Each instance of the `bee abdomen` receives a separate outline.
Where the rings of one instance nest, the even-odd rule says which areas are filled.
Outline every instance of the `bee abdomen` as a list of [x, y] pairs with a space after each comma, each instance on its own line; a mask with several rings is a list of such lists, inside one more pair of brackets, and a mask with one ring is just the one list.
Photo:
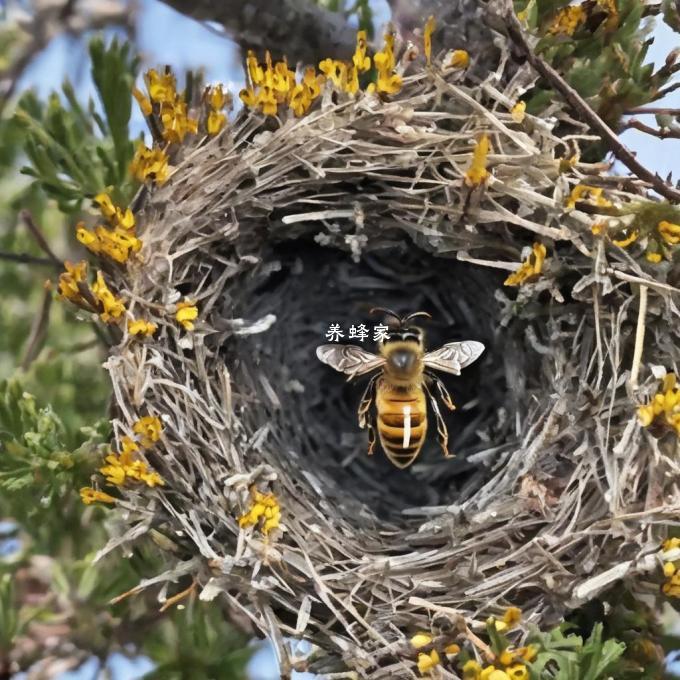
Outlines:
[[406, 468], [415, 460], [421, 449], [425, 438], [427, 427], [425, 400], [422, 390], [418, 389], [406, 393], [400, 392], [396, 394], [392, 391], [378, 395], [377, 404], [378, 417], [377, 421], [378, 429], [383, 450], [392, 463], [399, 468]]

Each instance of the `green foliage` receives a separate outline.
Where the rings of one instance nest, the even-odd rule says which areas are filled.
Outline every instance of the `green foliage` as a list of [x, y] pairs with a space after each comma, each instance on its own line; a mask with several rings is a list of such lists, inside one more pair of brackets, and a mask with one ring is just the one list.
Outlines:
[[157, 627], [147, 646], [147, 651], [159, 662], [157, 668], [145, 677], [149, 680], [182, 680], [189, 677], [196, 680], [238, 680], [247, 678], [244, 668], [253, 651], [246, 647], [247, 639], [225, 622], [223, 614], [216, 603], [204, 603], [193, 599], [184, 609], [177, 609]]
[[71, 445], [67, 446], [67, 433], [60, 419], [50, 407], [39, 408], [33, 396], [23, 391], [20, 381], [12, 380], [0, 382], [0, 491], [12, 493], [33, 487], [41, 499], [41, 504], [37, 508], [57, 503], [66, 496], [73, 493], [74, 485], [84, 483], [101, 458], [101, 453], [110, 434], [110, 429], [107, 420], [101, 420], [92, 427], [82, 428]]
[[94, 101], [90, 98], [86, 110], [80, 105], [70, 82], [66, 81], [61, 88], [65, 103], [57, 93], [53, 93], [44, 105], [30, 90], [21, 98], [16, 113], [16, 119], [24, 128], [27, 136], [25, 151], [31, 164], [21, 171], [34, 178], [48, 196], [56, 200], [61, 211], [71, 215], [79, 210], [84, 200], [106, 189], [110, 191], [115, 202], [126, 206], [137, 186], [127, 172], [135, 149], [128, 131], [132, 102], [132, 91], [139, 60], [130, 55], [129, 46], [114, 39], [106, 48], [100, 37], [91, 40], [92, 75], [104, 115], [100, 115]]
[[[516, 3], [517, 11], [525, 11], [528, 27], [540, 36], [536, 49], [591, 105], [606, 123], [618, 130], [624, 112], [655, 100], [672, 75], [669, 69], [662, 68], [655, 72], [652, 64], [646, 62], [647, 52], [651, 41], [644, 39], [649, 32], [648, 20], [643, 17], [645, 6], [641, 0], [616, 0], [617, 15], [609, 15], [604, 3], [586, 2], [581, 4], [585, 12], [585, 20], [580, 22], [573, 35], [563, 33], [551, 34], [549, 29], [559, 11], [570, 5], [568, 0], [524, 0]], [[554, 94], [539, 84], [527, 97], [527, 110], [532, 113], [542, 110]]]
[[560, 626], [548, 633], [538, 633], [533, 641], [541, 647], [535, 661], [531, 665], [532, 675], [547, 680], [604, 680], [611, 677], [619, 677], [613, 675], [613, 669], [625, 650], [624, 644], [612, 639], [603, 640], [601, 623], [596, 623], [586, 642], [581, 636], [574, 634], [564, 634], [569, 625]]

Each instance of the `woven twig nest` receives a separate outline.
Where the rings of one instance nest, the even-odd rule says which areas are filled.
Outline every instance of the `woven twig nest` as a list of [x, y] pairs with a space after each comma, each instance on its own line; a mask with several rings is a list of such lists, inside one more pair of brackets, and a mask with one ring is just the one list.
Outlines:
[[[420, 630], [452, 631], [461, 615], [473, 630], [510, 604], [521, 606], [527, 622], [547, 626], [624, 576], [644, 589], [664, 523], [678, 510], [674, 440], [656, 439], [637, 422], [636, 406], [657, 387], [648, 365], [672, 367], [679, 357], [674, 339], [677, 317], [665, 264], [649, 265], [591, 230], [598, 207], [567, 208], [569, 193], [578, 182], [601, 187], [614, 205], [639, 199], [644, 188], [605, 173], [603, 165], [562, 163], [592, 138], [557, 106], [517, 123], [509, 111], [529, 79], [522, 67], [500, 92], [498, 73], [481, 82], [466, 81], [462, 71], [417, 68], [390, 102], [369, 94], [338, 102], [328, 94], [307, 116], [278, 121], [244, 110], [221, 136], [185, 147], [168, 182], [151, 193], [137, 217], [144, 245], [139, 260], [110, 274], [133, 316], [155, 320], [160, 330], [146, 342], [126, 335], [107, 361], [114, 388], [118, 440], [140, 416], [159, 415], [164, 425], [161, 443], [146, 456], [166, 482], [161, 488], [125, 491], [125, 531], [112, 547], [156, 529], [176, 542], [172, 568], [143, 586], [194, 575], [203, 599], [224, 598], [275, 641], [283, 668], [291, 668], [285, 638], [310, 638], [321, 651], [309, 668], [323, 672], [351, 670], [364, 678], [416, 676], [409, 636]], [[367, 311], [375, 305], [432, 313], [428, 345], [459, 339], [481, 340], [488, 349], [478, 364], [446, 382], [459, 409], [447, 419], [456, 459], [446, 461], [433, 440], [408, 470], [397, 470], [381, 455], [366, 457], [366, 436], [355, 424], [361, 385], [349, 384], [314, 357], [330, 324], [373, 323]], [[274, 494], [281, 510], [281, 526], [265, 535], [255, 526], [239, 526], [255, 491]], [[628, 380], [638, 333], [639, 284], [648, 285], [642, 386], [634, 396]], [[516, 288], [502, 286], [536, 241], [547, 248], [542, 275]], [[484, 132], [491, 142], [486, 185], [469, 187], [464, 180], [476, 142]], [[175, 322], [174, 305], [186, 298], [196, 301], [200, 315], [191, 333]], [[557, 127], [570, 132], [567, 142], [554, 134]]]

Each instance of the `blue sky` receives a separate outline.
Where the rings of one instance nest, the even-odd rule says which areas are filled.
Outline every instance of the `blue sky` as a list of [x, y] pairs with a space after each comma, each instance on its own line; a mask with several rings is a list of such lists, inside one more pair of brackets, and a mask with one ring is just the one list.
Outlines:
[[[234, 95], [244, 84], [239, 54], [233, 43], [222, 35], [217, 28], [209, 28], [184, 17], [156, 0], [141, 0], [137, 21], [137, 33], [144, 69], [170, 63], [177, 73], [183, 70], [204, 68], [207, 81], [224, 83]], [[92, 93], [86, 44], [60, 35], [34, 62], [24, 75], [18, 91], [34, 86], [41, 95], [48, 95], [67, 75], [85, 96]], [[640, 162], [664, 176], [673, 169], [677, 180], [680, 171], [680, 140], [658, 140], [632, 129], [623, 135], [624, 142], [637, 152]], [[109, 665], [112, 680], [130, 680], [140, 677], [151, 668], [148, 660], [141, 658], [130, 660], [120, 655], [114, 655]], [[251, 680], [275, 680], [279, 677], [273, 652], [267, 645], [262, 645], [250, 665]], [[669, 51], [677, 45], [679, 37], [664, 25], [659, 25], [654, 29], [655, 43], [650, 49], [649, 60], [661, 65]], [[62, 680], [84, 680], [96, 677], [97, 665], [92, 660], [77, 672], [62, 674]], [[388, 18], [386, 0], [375, 0], [373, 4], [380, 24]], [[656, 105], [680, 108], [680, 90]], [[142, 118], [135, 108], [134, 131], [145, 129]], [[308, 674], [297, 674], [296, 678], [313, 677]], [[648, 117], [650, 125], [655, 123], [653, 117]]]

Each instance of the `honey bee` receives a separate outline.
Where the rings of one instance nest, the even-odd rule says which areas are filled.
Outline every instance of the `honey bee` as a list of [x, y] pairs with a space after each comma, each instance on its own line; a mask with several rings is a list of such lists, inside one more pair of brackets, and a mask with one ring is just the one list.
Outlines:
[[369, 441], [368, 455], [374, 454], [377, 430], [384, 453], [397, 468], [405, 469], [415, 461], [424, 443], [427, 430], [427, 399], [430, 403], [437, 423], [438, 440], [446, 458], [454, 456], [448, 449], [448, 431], [439, 407], [438, 398], [451, 411], [455, 406], [445, 386], [433, 370], [459, 375], [461, 370], [479, 358], [485, 348], [482, 343], [475, 341], [450, 342], [435, 351], [424, 352], [424, 334], [422, 329], [409, 323], [415, 318], [421, 316], [432, 318], [425, 312], [417, 312], [401, 317], [389, 310], [377, 308], [370, 312], [381, 312], [395, 319], [396, 323], [378, 343], [379, 354], [375, 354], [355, 345], [333, 343], [319, 346], [316, 351], [320, 361], [349, 376], [348, 380], [374, 372], [364, 392], [357, 412], [360, 428], [368, 427]]

